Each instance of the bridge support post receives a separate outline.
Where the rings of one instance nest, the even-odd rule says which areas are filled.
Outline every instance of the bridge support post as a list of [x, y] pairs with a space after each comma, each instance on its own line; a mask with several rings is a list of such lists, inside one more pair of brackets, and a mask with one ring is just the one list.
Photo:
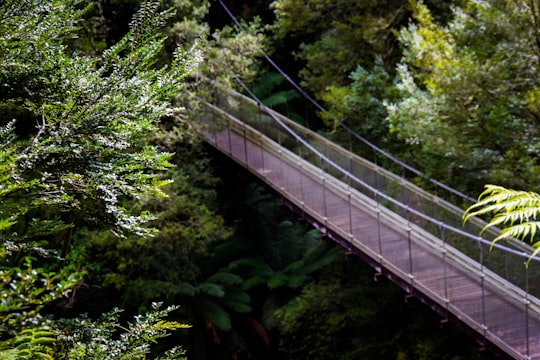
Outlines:
[[527, 267], [525, 263], [525, 297], [524, 301], [525, 309], [525, 319], [526, 341], [526, 353], [528, 358], [530, 358], [530, 351], [529, 330], [529, 309], [530, 301], [528, 297], [529, 297], [529, 288], [528, 269], [528, 265]]

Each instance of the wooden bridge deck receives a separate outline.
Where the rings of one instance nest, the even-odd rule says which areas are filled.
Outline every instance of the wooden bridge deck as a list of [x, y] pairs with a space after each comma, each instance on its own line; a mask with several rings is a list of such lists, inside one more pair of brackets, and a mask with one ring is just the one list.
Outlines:
[[383, 272], [410, 293], [435, 306], [441, 314], [462, 323], [476, 334], [478, 339], [499, 352], [504, 357], [519, 359], [540, 359], [540, 322], [537, 316], [531, 316], [531, 310], [526, 299], [521, 304], [510, 300], [494, 291], [485, 280], [485, 274], [481, 266], [477, 272], [459, 266], [446, 255], [447, 250], [428, 246], [417, 238], [421, 228], [383, 208], [374, 201], [357, 192], [346, 184], [332, 177], [263, 137], [252, 140], [246, 139], [244, 131], [238, 129], [234, 131], [223, 130], [204, 133], [208, 142], [244, 166], [269, 185], [316, 225], [350, 249], [360, 252], [379, 271]]

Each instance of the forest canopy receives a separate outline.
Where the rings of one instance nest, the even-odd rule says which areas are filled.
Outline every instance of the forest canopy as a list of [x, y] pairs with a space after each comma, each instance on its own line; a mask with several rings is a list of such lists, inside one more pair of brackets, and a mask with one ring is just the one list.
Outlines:
[[[34, 0], [4, 0], [0, 4], [0, 359], [178, 359], [187, 356], [191, 359], [343, 359], [384, 357], [390, 359], [490, 359], [490, 354], [476, 352], [473, 342], [459, 349], [451, 342], [464, 341], [454, 329], [441, 329], [437, 317], [419, 306], [402, 302], [403, 293], [387, 282], [371, 282], [371, 270], [292, 214], [243, 171], [202, 143], [196, 119], [205, 101], [215, 96], [205, 78], [235, 89], [234, 76], [246, 82], [263, 102], [362, 154], [340, 123], [432, 177], [473, 196], [488, 182], [537, 191], [539, 170], [538, 125], [540, 100], [537, 76], [540, 59], [540, 10], [535, 1], [399, 0], [371, 1], [280, 0], [230, 1]], [[267, 53], [329, 111], [311, 108], [278, 71], [262, 60]], [[241, 29], [229, 18], [229, 11], [240, 19]]]

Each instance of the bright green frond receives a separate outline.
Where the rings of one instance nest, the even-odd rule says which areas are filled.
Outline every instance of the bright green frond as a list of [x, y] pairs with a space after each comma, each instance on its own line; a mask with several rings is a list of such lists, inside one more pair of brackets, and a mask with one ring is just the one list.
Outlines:
[[509, 189], [500, 186], [490, 185], [486, 185], [486, 189], [480, 196], [478, 202], [467, 209], [463, 217], [465, 222], [473, 217], [483, 215], [492, 215], [492, 217], [482, 231], [482, 232], [491, 227], [502, 227], [501, 234], [492, 241], [495, 242], [507, 238], [514, 238], [526, 242], [530, 242], [536, 249], [531, 256], [531, 258], [538, 253], [540, 242], [534, 240], [540, 228], [540, 222], [535, 220], [540, 216], [540, 195], [533, 192], [521, 191]]
[[497, 223], [511, 223], [516, 220], [523, 221], [536, 218], [540, 212], [540, 195], [532, 192], [520, 191], [514, 190], [492, 185], [486, 185], [486, 190], [480, 196], [478, 202], [467, 209], [464, 215], [465, 222], [472, 217], [488, 214], [496, 214], [501, 217], [497, 219]]

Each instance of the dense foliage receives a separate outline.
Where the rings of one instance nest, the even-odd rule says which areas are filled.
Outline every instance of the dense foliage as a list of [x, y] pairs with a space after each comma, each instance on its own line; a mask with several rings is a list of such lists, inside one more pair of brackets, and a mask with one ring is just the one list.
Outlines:
[[462, 7], [454, 9], [452, 19], [445, 27], [436, 23], [430, 11], [420, 2], [415, 9], [415, 23], [400, 32], [400, 40], [404, 47], [403, 59], [398, 66], [398, 87], [402, 92], [402, 100], [387, 103], [392, 131], [408, 143], [418, 145], [424, 156], [425, 164], [435, 176], [457, 184], [461, 182], [463, 189], [478, 193], [484, 183], [497, 183], [507, 186], [536, 189], [539, 171], [538, 162], [538, 83], [538, 9], [535, 1], [512, 2], [508, 1], [469, 1]]
[[[263, 102], [305, 123], [306, 106], [297, 92], [289, 89], [283, 77], [259, 61], [263, 44], [330, 112], [320, 115], [332, 138], [360, 151], [339, 127], [339, 121], [431, 175], [465, 191], [475, 192], [487, 182], [536, 189], [538, 174], [538, 81], [538, 9], [534, 1], [329, 1], [323, 0], [229, 1], [225, 2], [242, 20], [244, 32], [232, 25], [220, 2], [178, 0], [160, 1], [24, 1], [8, 0], [0, 3], [0, 318], [0, 358], [180, 358], [184, 347], [192, 359], [306, 359], [390, 358], [395, 359], [463, 359], [490, 358], [490, 354], [475, 352], [473, 343], [460, 351], [450, 344], [461, 339], [452, 329], [441, 330], [436, 316], [414, 304], [405, 304], [400, 289], [371, 281], [371, 272], [286, 210], [239, 169], [201, 144], [193, 118], [200, 113], [201, 100], [214, 96], [202, 79], [209, 78], [234, 87], [233, 75], [248, 80]], [[483, 213], [505, 209], [499, 198], [491, 196], [471, 210]], [[529, 197], [520, 192], [502, 191], [503, 196]], [[532, 216], [516, 210], [520, 221]]]
[[[82, 2], [65, 0], [52, 3], [28, 0], [23, 8], [17, 1], [5, 1], [0, 6], [2, 15], [1, 28], [2, 95], [0, 106], [3, 115], [0, 139], [2, 146], [2, 175], [0, 264], [2, 271], [1, 346], [9, 358], [53, 358], [56, 332], [50, 330], [60, 325], [43, 316], [41, 311], [44, 306], [67, 294], [81, 278], [82, 272], [68, 257], [71, 241], [81, 228], [106, 229], [120, 237], [132, 234], [147, 238], [153, 230], [143, 225], [153, 217], [144, 209], [135, 213], [123, 205], [125, 200], [164, 195], [160, 188], [171, 181], [159, 177], [170, 165], [170, 154], [149, 143], [147, 134], [153, 132], [162, 116], [174, 116], [178, 110], [171, 105], [193, 63], [193, 57], [180, 50], [174, 52], [172, 63], [163, 67], [154, 66], [164, 40], [159, 30], [171, 13], [159, 10], [159, 3], [146, 2], [134, 16], [127, 34], [98, 57], [85, 56], [71, 53], [65, 42], [76, 37], [76, 26], [87, 8], [81, 8]], [[63, 350], [68, 358], [77, 358], [83, 350], [88, 356], [116, 358], [131, 346], [141, 359], [149, 350], [149, 342], [165, 335], [166, 330], [178, 328], [177, 323], [152, 320], [134, 334], [135, 328], [125, 332], [126, 340], [116, 346], [92, 347], [88, 343], [79, 345], [68, 332]], [[103, 329], [115, 333], [114, 324], [109, 321], [94, 330], [88, 329], [87, 342]], [[178, 358], [182, 353], [176, 350], [166, 358]], [[159, 317], [167, 313], [157, 312], [150, 316]]]

